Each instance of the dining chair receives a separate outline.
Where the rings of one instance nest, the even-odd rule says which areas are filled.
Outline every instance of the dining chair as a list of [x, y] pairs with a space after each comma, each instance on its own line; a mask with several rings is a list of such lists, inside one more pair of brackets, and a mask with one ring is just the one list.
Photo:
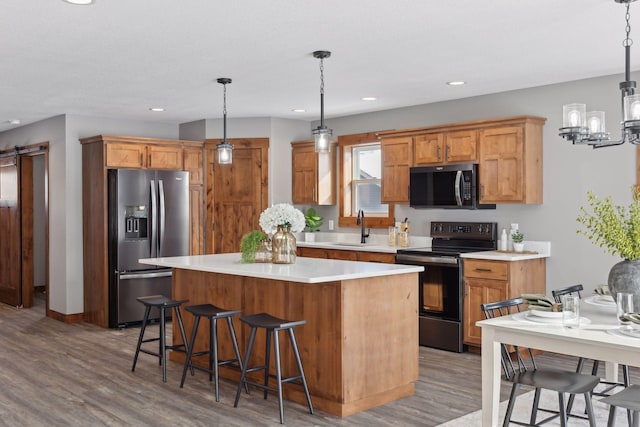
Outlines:
[[[599, 377], [570, 371], [553, 369], [541, 369], [537, 366], [533, 352], [530, 348], [514, 346], [514, 355], [510, 355], [506, 344], [501, 344], [502, 367], [510, 371], [506, 378], [513, 383], [503, 425], [507, 427], [510, 423], [529, 426], [540, 425], [560, 416], [560, 427], [567, 427], [567, 417], [566, 406], [564, 397], [566, 392], [571, 395], [582, 394], [585, 399], [585, 405], [590, 427], [596, 427], [591, 398], [592, 390], [599, 384]], [[532, 410], [529, 424], [511, 419], [518, 391], [521, 385], [533, 386], [535, 390]], [[490, 319], [519, 312], [523, 303], [523, 298], [519, 297], [491, 303], [480, 304], [486, 319]], [[539, 408], [540, 393], [542, 389], [558, 392], [558, 411]], [[536, 423], [538, 411], [554, 414]], [[521, 352], [528, 356], [527, 361]]]
[[601, 400], [601, 401], [610, 405], [610, 409], [607, 427], [615, 427], [615, 412], [617, 407], [626, 408], [628, 412], [632, 410], [632, 416], [629, 420], [629, 426], [638, 427], [640, 426], [640, 385], [630, 385], [620, 392], [612, 395]]
[[[604, 389], [592, 392], [594, 396], [610, 396], [613, 389], [619, 386], [627, 387], [630, 381], [629, 374], [629, 370], [627, 365], [622, 365], [623, 375], [623, 383], [606, 381], [601, 379], [599, 383], [606, 385]], [[552, 290], [552, 295], [556, 303], [560, 303], [563, 295], [577, 295], [581, 298], [581, 293], [584, 289], [582, 284], [575, 284], [563, 288]], [[597, 376], [599, 367], [599, 360], [593, 360], [591, 375]], [[581, 373], [583, 369], [586, 359], [581, 357], [580, 357], [576, 368], [576, 372]], [[574, 400], [575, 395], [571, 395], [568, 400], [567, 408], [567, 412], [570, 416]], [[631, 423], [631, 411], [628, 411], [628, 418]]]

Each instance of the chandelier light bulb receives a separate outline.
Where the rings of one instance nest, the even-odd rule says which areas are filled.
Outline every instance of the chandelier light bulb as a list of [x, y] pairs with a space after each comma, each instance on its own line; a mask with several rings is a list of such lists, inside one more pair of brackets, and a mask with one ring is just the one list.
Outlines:
[[605, 115], [604, 111], [593, 111], [587, 113], [587, 121], [589, 132], [593, 134], [605, 133], [605, 121], [604, 119]]
[[563, 106], [563, 127], [584, 127], [586, 123], [585, 124], [586, 114], [586, 104], [573, 103], [575, 104], [568, 104]]

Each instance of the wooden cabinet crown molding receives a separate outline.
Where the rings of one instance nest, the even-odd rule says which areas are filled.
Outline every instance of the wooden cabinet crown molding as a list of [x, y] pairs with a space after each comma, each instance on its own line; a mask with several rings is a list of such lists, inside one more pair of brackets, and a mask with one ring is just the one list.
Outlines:
[[157, 145], [169, 145], [173, 146], [177, 145], [186, 146], [203, 146], [203, 142], [201, 141], [184, 140], [148, 137], [127, 136], [115, 135], [105, 135], [102, 134], [79, 139], [81, 144], [86, 144], [99, 142], [110, 143], [127, 143], [134, 144]]
[[445, 132], [463, 130], [480, 129], [490, 127], [499, 127], [527, 123], [533, 123], [542, 125], [546, 122], [546, 118], [535, 116], [524, 115], [501, 118], [487, 119], [472, 121], [446, 124], [415, 128], [411, 128], [378, 132], [377, 135], [379, 139], [383, 139], [407, 136], [412, 136], [431, 133]]

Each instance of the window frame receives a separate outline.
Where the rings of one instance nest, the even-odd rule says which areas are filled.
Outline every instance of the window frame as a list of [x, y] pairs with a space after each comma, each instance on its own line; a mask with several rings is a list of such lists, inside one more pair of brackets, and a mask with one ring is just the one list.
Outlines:
[[[347, 135], [338, 136], [338, 168], [340, 173], [339, 186], [339, 212], [338, 225], [341, 227], [357, 227], [357, 212], [353, 212], [352, 195], [353, 165], [352, 150], [356, 145], [364, 145], [379, 142], [378, 133], [382, 131], [378, 131]], [[393, 203], [388, 203], [388, 212], [386, 216], [373, 215], [367, 216], [365, 225], [369, 228], [385, 228], [394, 224], [395, 220], [394, 216], [395, 206]]]

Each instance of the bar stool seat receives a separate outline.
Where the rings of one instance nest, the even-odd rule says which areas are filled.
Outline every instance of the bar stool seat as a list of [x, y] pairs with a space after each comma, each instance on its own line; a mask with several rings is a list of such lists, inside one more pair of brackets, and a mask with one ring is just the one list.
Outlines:
[[[209, 382], [215, 377], [215, 393], [216, 401], [219, 402], [219, 375], [218, 366], [229, 365], [238, 367], [242, 371], [243, 366], [237, 342], [235, 331], [232, 320], [233, 316], [242, 312], [242, 310], [228, 310], [209, 304], [200, 304], [184, 308], [195, 316], [195, 317], [180, 386], [182, 388], [186, 378], [187, 370], [191, 368], [193, 376], [193, 368], [201, 370], [209, 373]], [[235, 354], [235, 359], [219, 360], [218, 353], [218, 341], [217, 320], [226, 318], [228, 328]], [[199, 324], [202, 317], [209, 319], [210, 325], [209, 347], [206, 351], [193, 352]], [[208, 369], [192, 364], [192, 357], [206, 355], [209, 354]]]
[[[268, 391], [273, 391], [277, 393], [280, 413], [280, 423], [284, 424], [284, 418], [282, 392], [282, 384], [291, 382], [303, 386], [305, 393], [310, 413], [314, 413], [293, 329], [297, 326], [306, 324], [306, 320], [291, 321], [278, 318], [265, 313], [260, 313], [242, 317], [239, 319], [251, 327], [250, 337], [239, 384], [237, 390], [234, 407], [238, 406], [241, 391], [243, 386], [250, 384], [264, 390], [264, 399], [267, 399]], [[298, 375], [282, 378], [278, 331], [287, 330], [298, 369]], [[249, 368], [249, 364], [256, 334], [258, 328], [266, 329], [266, 338], [265, 361], [264, 365]], [[247, 380], [246, 373], [264, 370], [264, 383], [262, 384]], [[276, 375], [269, 375], [271, 338], [273, 335]], [[276, 377], [277, 388], [270, 387], [268, 383], [270, 377]]]
[[[166, 350], [188, 351], [187, 342], [181, 315], [180, 310], [181, 305], [189, 301], [187, 300], [173, 300], [163, 295], [150, 295], [152, 296], [139, 297], [135, 299], [145, 306], [145, 312], [131, 371], [134, 373], [136, 366], [139, 354], [141, 352], [155, 356], [159, 358], [159, 363], [162, 367], [163, 373], [163, 382], [166, 382], [167, 371], [166, 358]], [[170, 345], [166, 344], [166, 310], [174, 309], [175, 315], [182, 339], [182, 344]], [[147, 325], [148, 325], [150, 312], [152, 308], [158, 308], [160, 312], [160, 327], [159, 336], [145, 339], [144, 337]], [[143, 343], [159, 341], [159, 346], [157, 352], [142, 348]]]

